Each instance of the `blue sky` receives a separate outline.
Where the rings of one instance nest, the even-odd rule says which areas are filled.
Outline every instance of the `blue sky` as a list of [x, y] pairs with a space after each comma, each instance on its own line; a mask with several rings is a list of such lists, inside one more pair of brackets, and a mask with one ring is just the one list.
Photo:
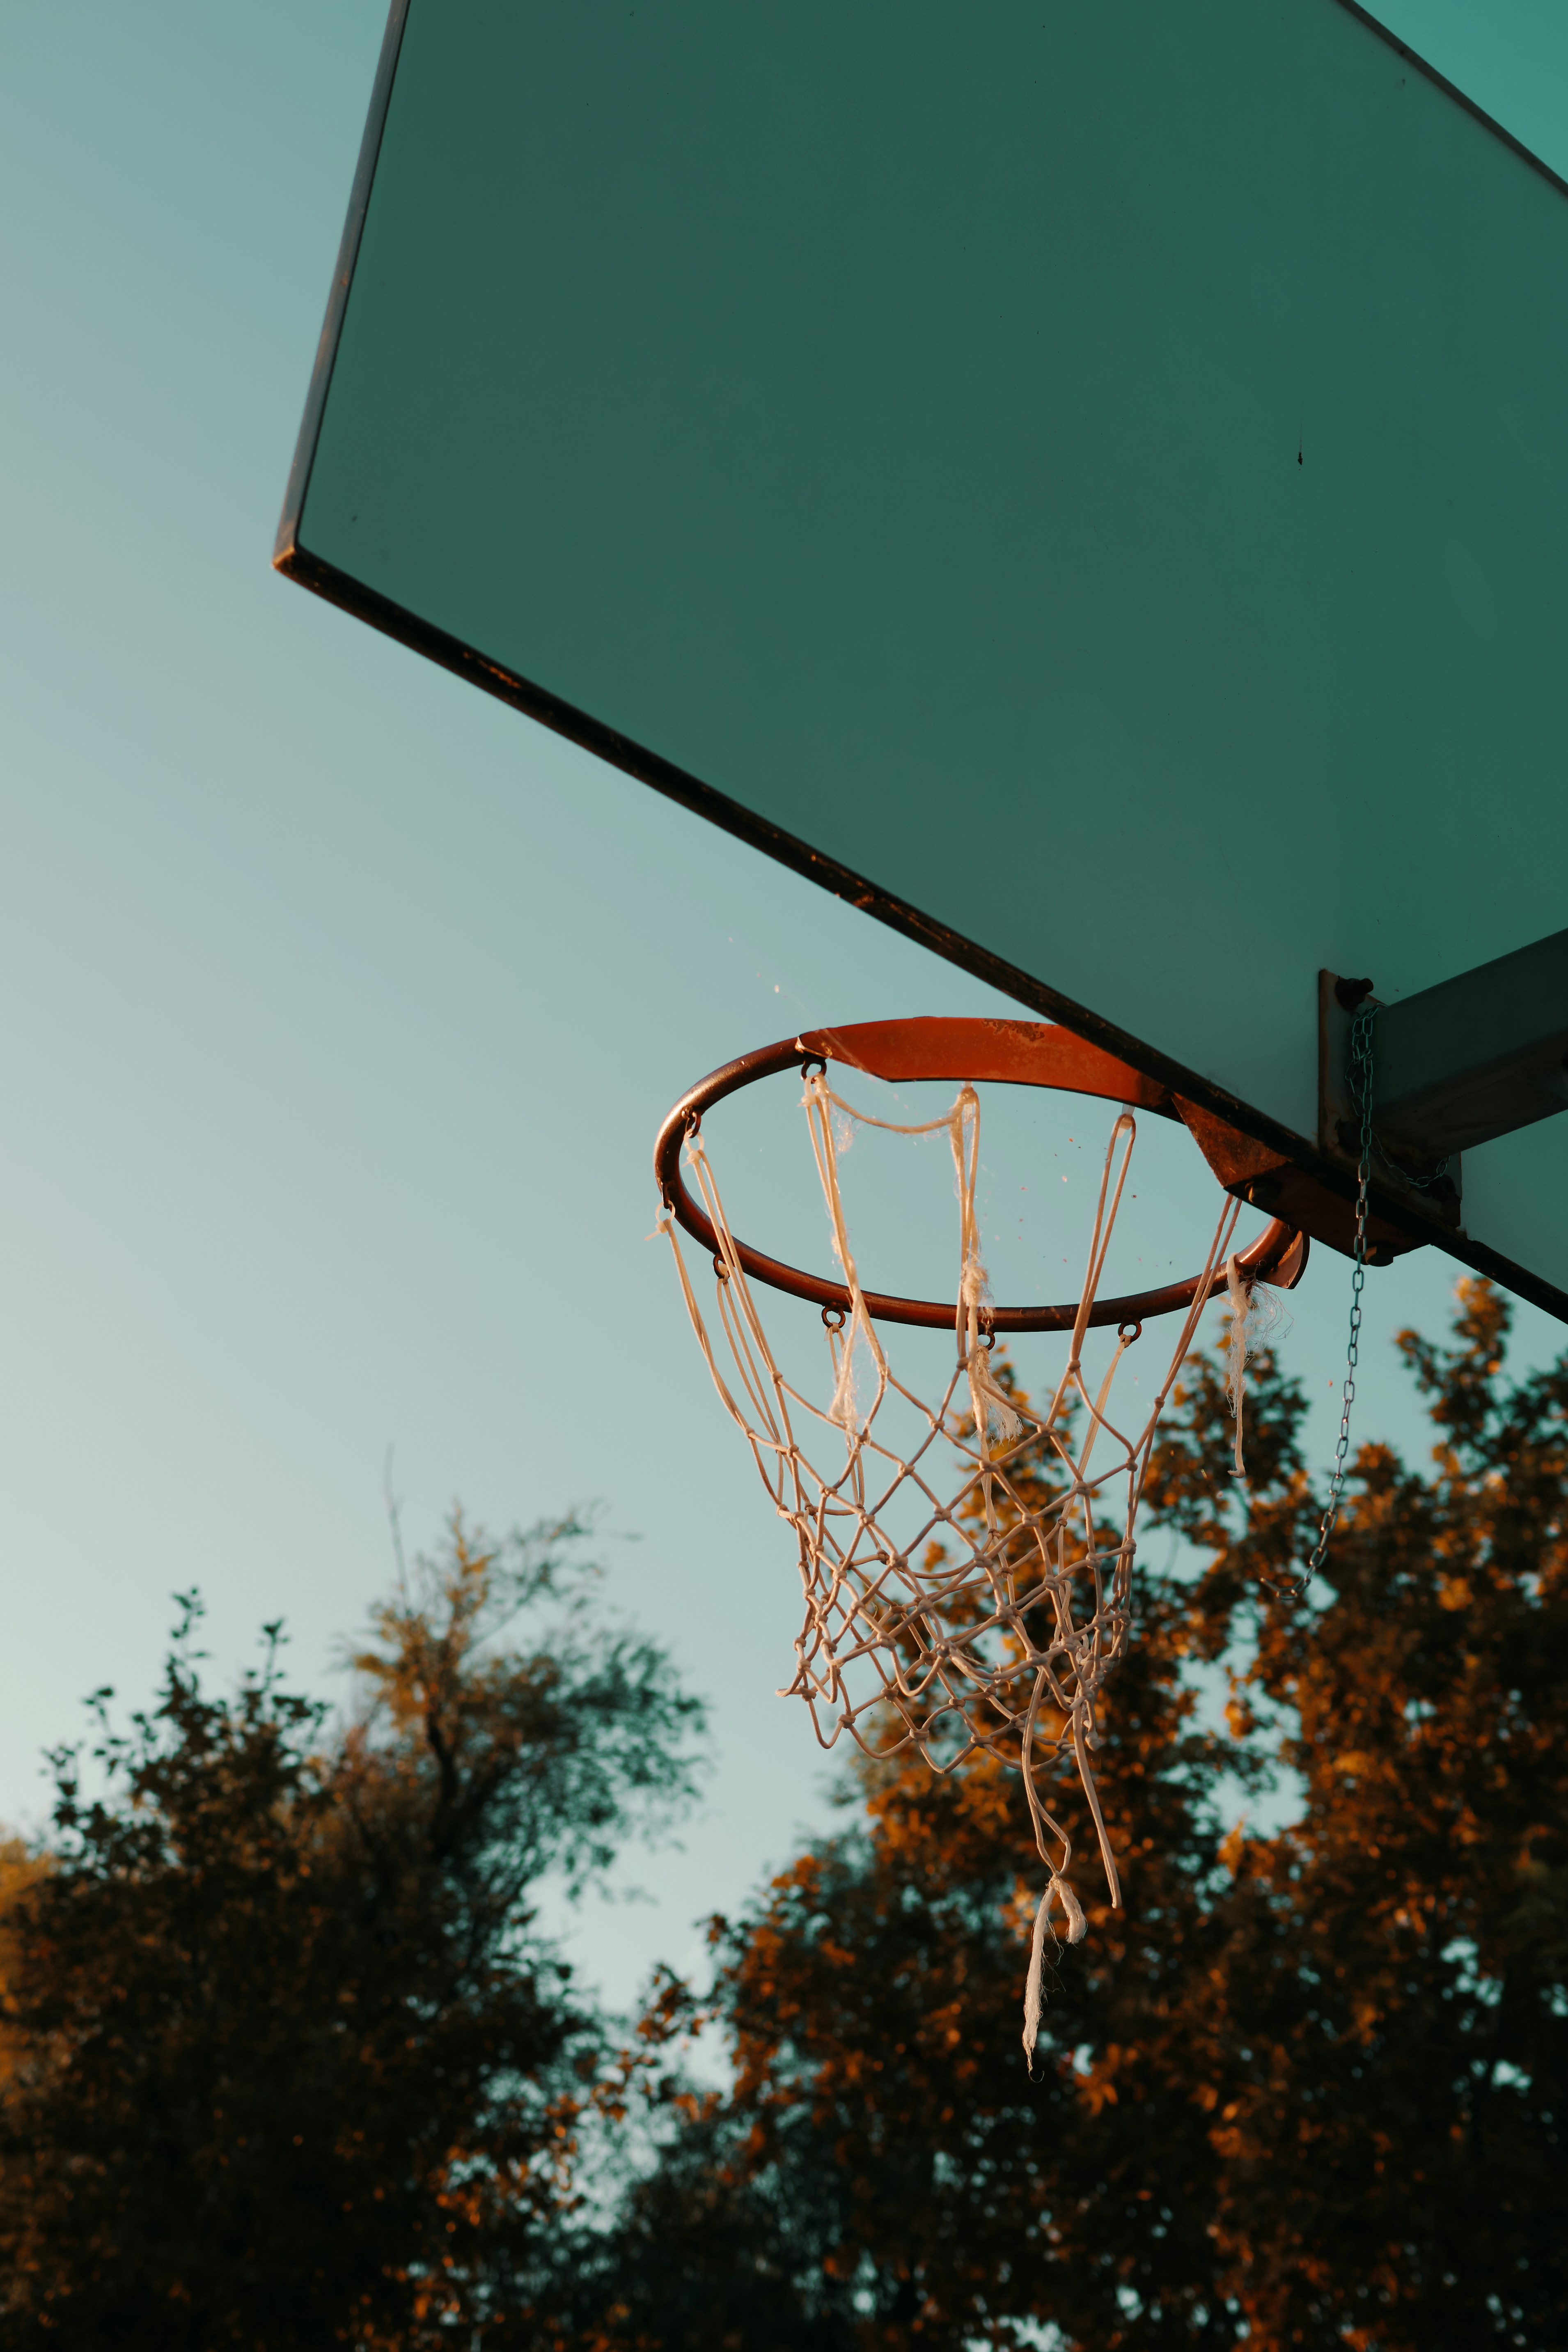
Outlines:
[[[0, 1558], [7, 1595], [0, 1709], [0, 1818], [38, 1821], [40, 1748], [77, 1729], [81, 1695], [108, 1681], [134, 1703], [152, 1687], [174, 1590], [203, 1588], [217, 1671], [233, 1672], [265, 1617], [287, 1618], [296, 1671], [321, 1687], [392, 1569], [382, 1485], [389, 1445], [409, 1542], [430, 1543], [453, 1499], [497, 1527], [600, 1500], [608, 1606], [664, 1637], [716, 1709], [715, 1779], [682, 1852], [643, 1859], [645, 1903], [589, 1906], [571, 1935], [590, 1972], [625, 1999], [654, 1955], [689, 1959], [697, 1916], [735, 1900], [824, 1807], [822, 1769], [802, 1715], [770, 1695], [788, 1676], [798, 1609], [794, 1564], [706, 1386], [653, 1223], [648, 1150], [666, 1104], [704, 1069], [804, 1022], [1009, 1008], [970, 980], [271, 574], [267, 562], [382, 29], [380, 0], [277, 0], [264, 11], [155, 0], [140, 8], [10, 0], [0, 16], [0, 294], [8, 331], [0, 409], [5, 550], [0, 712]], [[1568, 171], [1568, 16], [1557, 0], [1413, 0], [1387, 20], [1559, 169]], [[1455, 1269], [1427, 1253], [1372, 1279], [1362, 1431], [1423, 1442], [1387, 1335], [1442, 1318]], [[1331, 1445], [1349, 1270], [1321, 1252], [1298, 1298], [1289, 1348]], [[764, 1123], [733, 1130], [749, 1210], [781, 1234], [819, 1213], [796, 1159], [763, 1169]], [[1160, 1217], [1138, 1244], [1202, 1255], [1209, 1182], [1161, 1144]], [[1067, 1114], [1034, 1135], [1082, 1198], [1084, 1142]], [[1554, 1353], [1560, 1328], [1524, 1309], [1524, 1353]]]

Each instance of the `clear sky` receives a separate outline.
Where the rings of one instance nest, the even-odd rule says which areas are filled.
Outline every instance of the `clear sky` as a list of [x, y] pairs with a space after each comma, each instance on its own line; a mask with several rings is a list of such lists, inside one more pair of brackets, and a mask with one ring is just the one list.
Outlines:
[[[599, 1500], [608, 1607], [669, 1640], [686, 1679], [716, 1702], [715, 1780], [681, 1853], [642, 1859], [645, 1905], [587, 1908], [573, 1941], [611, 1995], [627, 1999], [653, 1957], [689, 1959], [697, 1916], [737, 1898], [824, 1806], [824, 1778], [802, 1714], [770, 1695], [789, 1675], [798, 1592], [789, 1552], [705, 1382], [653, 1222], [648, 1150], [667, 1103], [706, 1068], [806, 1022], [1011, 1008], [953, 970], [270, 573], [268, 558], [382, 30], [381, 0], [277, 0], [258, 10], [192, 0], [9, 0], [0, 15], [0, 445], [5, 542], [0, 702], [0, 1559], [6, 1601], [0, 1672], [0, 1816], [39, 1820], [39, 1749], [78, 1728], [81, 1695], [108, 1681], [134, 1703], [150, 1692], [175, 1589], [203, 1588], [217, 1671], [235, 1670], [263, 1618], [287, 1617], [298, 1674], [329, 1690], [335, 1654], [392, 1572], [382, 1485], [389, 1445], [410, 1543], [429, 1543], [453, 1499], [497, 1527]], [[1568, 14], [1558, 0], [1408, 0], [1387, 21], [1562, 171], [1568, 171]], [[1387, 1336], [1402, 1322], [1439, 1325], [1455, 1269], [1428, 1252], [1373, 1278], [1361, 1433], [1422, 1441]], [[1332, 1444], [1349, 1269], [1317, 1254], [1287, 1344]], [[762, 1163], [763, 1127], [736, 1128], [757, 1218], [803, 1216], [798, 1157]], [[1205, 1226], [1210, 1185], [1163, 1147], [1162, 1244], [1183, 1257]], [[1083, 1146], [1070, 1116], [1041, 1137], [1082, 1200]], [[1524, 1309], [1524, 1352], [1555, 1353], [1561, 1328]], [[1050, 1233], [1031, 1219], [1022, 1268], [1053, 1261]], [[997, 1165], [990, 1213], [1015, 1187]]]

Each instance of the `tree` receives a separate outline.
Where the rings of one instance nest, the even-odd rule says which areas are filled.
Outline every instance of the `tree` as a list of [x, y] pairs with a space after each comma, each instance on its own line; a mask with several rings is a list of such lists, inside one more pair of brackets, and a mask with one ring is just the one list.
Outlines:
[[[1211, 2046], [1226, 2102], [1214, 2131], [1223, 2167], [1217, 2225], [1225, 2268], [1262, 2343], [1362, 2341], [1382, 2347], [1493, 2342], [1554, 2347], [1568, 2339], [1568, 2242], [1563, 2231], [1568, 2088], [1568, 1359], [1516, 1386], [1504, 1379], [1506, 1304], [1484, 1283], [1463, 1283], [1452, 1348], [1401, 1337], [1438, 1436], [1430, 1477], [1411, 1471], [1383, 1445], [1362, 1449], [1359, 1504], [1333, 1554], [1331, 1606], [1265, 1615], [1251, 1683], [1290, 1726], [1283, 1756], [1304, 1783], [1303, 1818], [1287, 1836], [1241, 1843], [1217, 2012], [1234, 2021]], [[1209, 1606], [1233, 1606], [1224, 1582], [1282, 1562], [1291, 1534], [1279, 1507], [1222, 1548], [1191, 1434], [1168, 1464], [1167, 1509], [1215, 1551]]]
[[[1028, 2083], [1016, 2040], [1025, 1947], [1040, 1874], [1015, 1787], [984, 1764], [946, 1781], [904, 1763], [861, 1771], [859, 1823], [785, 1871], [744, 1917], [715, 1924], [716, 2017], [735, 2053], [734, 2089], [704, 2096], [659, 2062], [660, 2047], [706, 2012], [673, 1985], [645, 2022], [643, 2063], [664, 2145], [601, 2255], [594, 2343], [764, 2352], [1039, 2343], [1090, 2347], [1415, 2347], [1568, 2342], [1563, 2126], [1568, 2097], [1568, 1360], [1515, 1385], [1503, 1375], [1506, 1307], [1484, 1283], [1462, 1284], [1452, 1347], [1401, 1340], [1439, 1437], [1429, 1474], [1364, 1445], [1325, 1576], [1304, 1604], [1270, 1592], [1307, 1555], [1321, 1507], [1301, 1458], [1301, 1394], [1268, 1362], [1251, 1386], [1249, 1492], [1235, 1488], [1218, 1367], [1195, 1358], [1149, 1482], [1145, 1519], [1185, 1536], [1202, 1566], [1155, 1569], [1145, 1535], [1134, 1649], [1107, 1687], [1101, 1781], [1127, 1895], [1124, 1917], [1091, 1902], [1090, 1940], [1061, 1957], [1040, 2042], [1043, 2080]], [[1300, 1818], [1270, 1833], [1224, 1827], [1232, 1783], [1261, 1785], [1277, 1752], [1301, 1789]], [[1207, 1726], [1198, 1696], [1218, 1670], [1231, 1675], [1225, 1728]]]
[[[5, 2010], [13, 2064], [0, 2112], [0, 2343], [253, 2347], [539, 2342], [548, 2333], [548, 2284], [578, 2205], [575, 2140], [601, 2046], [599, 2028], [537, 1928], [529, 1896], [546, 1870], [580, 1883], [632, 1829], [652, 1830], [689, 1790], [695, 1709], [650, 1646], [591, 1628], [570, 1523], [495, 1545], [454, 1521], [444, 1552], [375, 1616], [372, 1639], [355, 1660], [365, 1705], [347, 1729], [331, 1730], [320, 1706], [284, 1687], [274, 1626], [262, 1667], [230, 1698], [204, 1691], [194, 1642], [200, 1606], [187, 1596], [157, 1706], [118, 1734], [99, 1693], [93, 1755], [103, 1792], [87, 1794], [79, 1748], [56, 1753], [55, 1835], [46, 1868], [18, 1874], [5, 1915]], [[520, 1621], [535, 1632], [531, 1649], [504, 1642]]]

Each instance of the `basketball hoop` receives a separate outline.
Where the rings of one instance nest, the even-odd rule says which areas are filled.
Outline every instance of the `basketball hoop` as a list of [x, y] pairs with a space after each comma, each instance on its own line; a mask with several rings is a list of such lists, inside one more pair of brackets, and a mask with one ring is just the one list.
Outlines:
[[[1074, 1943], [1084, 1934], [1084, 1914], [1069, 1878], [1072, 1840], [1041, 1797], [1038, 1776], [1051, 1757], [1074, 1759], [1114, 1906], [1122, 1891], [1091, 1763], [1099, 1690], [1127, 1646], [1137, 1503], [1161, 1414], [1210, 1295], [1228, 1288], [1236, 1316], [1262, 1281], [1292, 1287], [1306, 1264], [1306, 1239], [1277, 1219], [1243, 1252], [1229, 1249], [1241, 1203], [1227, 1195], [1200, 1271], [1183, 1281], [1134, 1295], [1099, 1296], [1136, 1134], [1135, 1109], [1179, 1118], [1179, 1098], [1099, 1049], [1049, 1024], [928, 1019], [813, 1031], [741, 1057], [690, 1089], [664, 1122], [654, 1162], [685, 1304], [719, 1397], [747, 1441], [776, 1508], [795, 1528], [807, 1611], [788, 1694], [804, 1698], [824, 1748], [846, 1732], [872, 1757], [915, 1751], [938, 1773], [984, 1752], [1019, 1770], [1048, 1882], [1036, 1915], [1025, 2000], [1024, 2048], [1032, 2061], [1052, 1895]], [[975, 1209], [980, 1108], [976, 1081], [1048, 1087], [1104, 1097], [1120, 1105], [1103, 1163], [1085, 1277], [1076, 1301], [1003, 1307], [990, 1302]], [[912, 1135], [947, 1133], [956, 1171], [959, 1220], [956, 1284], [946, 1301], [883, 1296], [861, 1286], [840, 1188], [838, 1120]], [[739, 1087], [797, 1070], [842, 1280], [827, 1280], [766, 1255], [731, 1231], [703, 1131], [706, 1113]], [[755, 1298], [754, 1281], [820, 1308], [832, 1386], [826, 1402], [814, 1401], [779, 1370]], [[957, 1079], [960, 1090], [946, 1114], [909, 1127], [871, 1118], [829, 1086], [831, 1064], [895, 1082]], [[1152, 1407], [1134, 1434], [1110, 1418], [1115, 1373], [1147, 1319], [1179, 1315], [1176, 1339]], [[1067, 1331], [1068, 1361], [1043, 1411], [991, 1368], [998, 1333]], [[956, 1354], [933, 1403], [894, 1372], [878, 1326], [951, 1327]], [[716, 1308], [734, 1385], [721, 1368], [674, 1229], [679, 1224], [712, 1256]], [[1091, 1394], [1081, 1356], [1086, 1333], [1114, 1326], [1111, 1360]]]

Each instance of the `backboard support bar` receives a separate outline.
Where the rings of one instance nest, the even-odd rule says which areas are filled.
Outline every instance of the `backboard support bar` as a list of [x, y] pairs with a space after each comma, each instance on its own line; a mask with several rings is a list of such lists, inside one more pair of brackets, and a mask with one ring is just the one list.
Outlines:
[[1356, 1165], [1361, 1116], [1349, 1081], [1350, 1038], [1356, 1010], [1365, 1003], [1376, 1005], [1374, 1071], [1375, 1180], [1380, 1188], [1462, 1236], [1460, 1154], [1568, 1108], [1568, 932], [1564, 930], [1393, 1003], [1378, 1003], [1370, 982], [1319, 972], [1320, 1148], [1348, 1169]]
[[1568, 1108], [1568, 930], [1564, 930], [1383, 1008], [1377, 1018], [1374, 1106], [1377, 1133], [1395, 1150], [1435, 1160], [1469, 1150]]

